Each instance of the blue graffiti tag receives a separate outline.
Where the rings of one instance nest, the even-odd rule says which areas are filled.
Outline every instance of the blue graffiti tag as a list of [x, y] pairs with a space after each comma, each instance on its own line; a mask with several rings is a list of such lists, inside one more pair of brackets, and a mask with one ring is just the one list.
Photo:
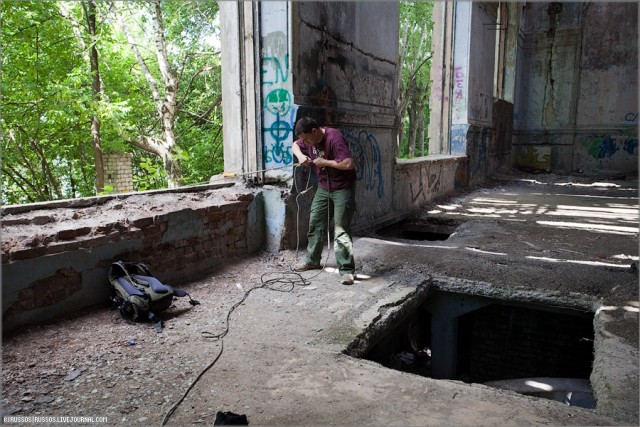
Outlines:
[[601, 143], [599, 152], [597, 156], [599, 158], [611, 157], [617, 152], [617, 148], [615, 141], [608, 135], [603, 138]]
[[467, 136], [468, 125], [453, 125], [450, 132], [450, 150], [451, 154], [457, 154], [464, 155], [466, 154]]
[[351, 151], [355, 165], [357, 180], [363, 182], [365, 190], [370, 191], [377, 191], [378, 198], [382, 198], [384, 191], [384, 181], [382, 173], [382, 169], [380, 149], [376, 138], [365, 130], [359, 132], [350, 129], [342, 131]]
[[623, 144], [624, 149], [628, 154], [633, 155], [636, 150], [638, 146], [638, 138], [632, 138], [625, 140], [624, 145]]
[[287, 145], [285, 148], [285, 144], [281, 141], [272, 144], [270, 148], [266, 146], [263, 147], [264, 157], [264, 163], [270, 163], [272, 162], [280, 164], [281, 163], [285, 165], [292, 163], [292, 159], [291, 146]]
[[274, 162], [279, 163], [290, 164], [293, 160], [290, 146], [285, 148], [284, 141], [288, 139], [292, 131], [291, 125], [286, 121], [281, 119], [280, 115], [276, 113], [276, 120], [268, 127], [263, 128], [263, 132], [267, 132], [275, 142], [270, 147], [264, 146], [264, 159], [266, 163]]

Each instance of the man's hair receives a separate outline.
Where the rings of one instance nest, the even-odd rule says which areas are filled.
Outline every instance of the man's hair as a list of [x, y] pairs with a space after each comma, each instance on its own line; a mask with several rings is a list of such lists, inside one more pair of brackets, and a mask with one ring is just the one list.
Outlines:
[[302, 133], [311, 133], [312, 129], [317, 128], [321, 128], [317, 121], [311, 118], [307, 117], [303, 117], [297, 121], [296, 125], [294, 130], [295, 136], [299, 136]]

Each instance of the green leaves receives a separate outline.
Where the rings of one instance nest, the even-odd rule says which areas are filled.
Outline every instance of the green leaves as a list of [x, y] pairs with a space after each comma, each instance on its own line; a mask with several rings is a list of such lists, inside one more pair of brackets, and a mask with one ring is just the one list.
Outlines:
[[[134, 188], [141, 190], [166, 187], [167, 181], [162, 158], [130, 144], [145, 138], [160, 140], [164, 138], [158, 117], [158, 107], [151, 96], [147, 82], [121, 30], [117, 27], [106, 2], [95, 2], [96, 36], [91, 36], [87, 31], [83, 8], [88, 3], [75, 1], [4, 1], [0, 2], [2, 20], [0, 35], [2, 70], [1, 90], [3, 105], [0, 123], [2, 127], [2, 203], [21, 203], [95, 195], [96, 170], [93, 155], [91, 121], [94, 115], [99, 118], [102, 152], [134, 153]], [[175, 130], [178, 145], [171, 151], [183, 164], [184, 183], [203, 182], [222, 169], [221, 108], [216, 103], [221, 95], [221, 80], [217, 20], [218, 6], [216, 2], [161, 1], [163, 20], [171, 63], [179, 78]], [[144, 57], [153, 60], [154, 39], [145, 35], [151, 24], [147, 1], [117, 2], [139, 34]], [[101, 82], [101, 99], [94, 98], [89, 53], [92, 44], [97, 47]], [[161, 81], [159, 68], [150, 60], [150, 72]]]
[[138, 158], [134, 157], [134, 170], [133, 179], [135, 188], [139, 191], [143, 191], [151, 189], [163, 188], [167, 185], [166, 174], [161, 163], [157, 157], [139, 156]]
[[407, 158], [428, 154], [428, 145], [425, 149], [425, 129], [428, 125], [429, 119], [429, 109], [428, 102], [430, 86], [430, 77], [432, 52], [431, 47], [433, 24], [432, 16], [434, 3], [430, 1], [417, 1], [413, 2], [400, 2], [400, 31], [399, 62], [401, 69], [400, 74], [399, 109], [396, 122], [399, 127], [400, 139], [398, 157]]

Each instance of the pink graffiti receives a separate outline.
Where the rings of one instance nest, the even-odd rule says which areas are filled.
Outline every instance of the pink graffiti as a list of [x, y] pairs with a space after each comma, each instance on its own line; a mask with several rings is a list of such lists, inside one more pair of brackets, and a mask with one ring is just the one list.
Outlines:
[[455, 81], [455, 87], [458, 89], [454, 92], [455, 96], [455, 99], [463, 99], [463, 94], [464, 82], [464, 78], [465, 76], [462, 67], [457, 67], [456, 66], [454, 75]]

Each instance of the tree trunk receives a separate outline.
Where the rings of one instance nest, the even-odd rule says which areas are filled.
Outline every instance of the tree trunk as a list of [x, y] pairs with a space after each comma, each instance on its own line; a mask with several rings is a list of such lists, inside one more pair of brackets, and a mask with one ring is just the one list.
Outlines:
[[176, 113], [177, 99], [177, 79], [169, 64], [164, 36], [164, 28], [160, 0], [154, 0], [152, 18], [154, 26], [158, 63], [161, 72], [165, 83], [165, 98], [160, 109], [166, 150], [163, 161], [167, 175], [168, 184], [169, 188], [174, 188], [182, 185], [182, 171], [180, 162], [176, 155], [176, 151], [177, 143], [174, 130]]
[[422, 97], [421, 88], [417, 87], [411, 94], [411, 100], [410, 105], [408, 110], [409, 114], [409, 122], [408, 153], [412, 158], [415, 155], [416, 139], [419, 126], [419, 121], [420, 119], [422, 106], [420, 102], [420, 98]]
[[[141, 135], [139, 140], [129, 142], [138, 147], [161, 157], [167, 175], [168, 187], [173, 188], [182, 185], [182, 171], [177, 149], [177, 143], [174, 131], [177, 103], [178, 80], [169, 64], [164, 36], [164, 30], [160, 0], [153, 0], [151, 13], [158, 63], [164, 82], [164, 96], [161, 95], [156, 82], [125, 23], [122, 19], [118, 19], [120, 27], [121, 27], [150, 87], [156, 106], [157, 113], [162, 126], [162, 139], [158, 139], [148, 135]], [[115, 14], [118, 6], [111, 0], [110, 5]]]
[[96, 194], [101, 194], [104, 190], [104, 168], [100, 129], [101, 124], [97, 110], [97, 105], [101, 99], [102, 90], [97, 47], [96, 48], [97, 37], [95, 5], [95, 0], [87, 0], [84, 9], [86, 17], [88, 31], [91, 38], [91, 44], [89, 52], [90, 63], [92, 79], [92, 86], [93, 98], [96, 103], [96, 107], [91, 122], [92, 143], [96, 175]]
[[418, 110], [418, 125], [417, 138], [419, 142], [420, 155], [424, 156], [428, 153], [425, 152], [425, 134], [424, 111], [424, 106]]
[[427, 94], [428, 88], [421, 87], [419, 90], [420, 96], [418, 97], [417, 112], [416, 120], [417, 122], [417, 140], [421, 156], [428, 155], [425, 151], [425, 119], [424, 112], [428, 105], [428, 99]]
[[408, 27], [409, 23], [406, 19], [400, 27], [400, 40], [396, 68], [397, 89], [396, 104], [396, 115], [394, 121], [394, 128], [396, 132], [396, 151], [395, 156], [399, 155], [402, 143], [404, 128], [404, 117], [406, 113], [407, 104], [405, 92], [406, 88], [403, 87], [402, 70], [403, 64], [406, 59], [406, 47], [408, 32]]

